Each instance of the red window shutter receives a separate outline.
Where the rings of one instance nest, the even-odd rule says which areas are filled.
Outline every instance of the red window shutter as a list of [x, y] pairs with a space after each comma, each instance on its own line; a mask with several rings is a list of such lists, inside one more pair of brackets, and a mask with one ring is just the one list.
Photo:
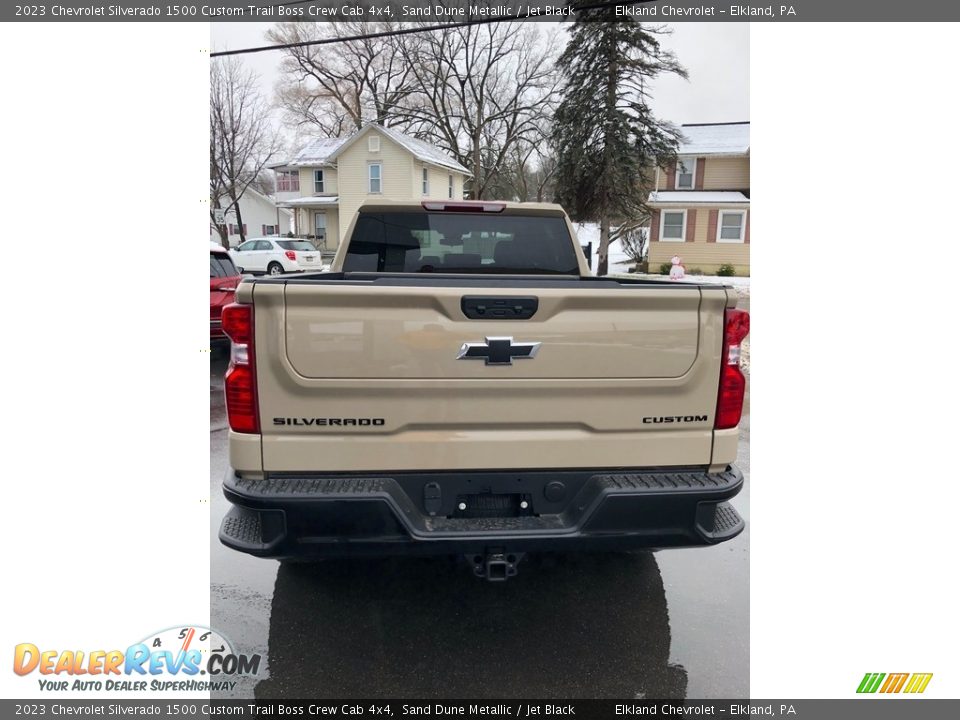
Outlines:
[[263, 235], [267, 235], [267, 226], [264, 224], [263, 223], [261, 227], [262, 229], [261, 234]]
[[234, 228], [234, 226], [231, 222], [228, 226], [228, 235], [232, 235], [236, 234]]
[[654, 210], [651, 217], [650, 238], [650, 242], [657, 242], [659, 239], [660, 211], [658, 210]]
[[744, 243], [749, 244], [750, 242], [750, 216], [748, 210], [745, 214], [745, 238]]
[[669, 164], [667, 168], [667, 179], [666, 190], [674, 190], [675, 188], [676, 162], [674, 161]]
[[716, 209], [709, 210], [709, 215], [707, 231], [707, 243], [715, 243], [716, 241], [718, 218], [718, 210]]
[[247, 236], [247, 226], [244, 222], [243, 227], [243, 235], [246, 236]]
[[703, 190], [703, 185], [705, 168], [706, 158], [697, 158], [694, 185], [694, 189], [699, 190]]
[[685, 242], [694, 242], [696, 226], [696, 221], [697, 209], [688, 209], [686, 215], [686, 231]]

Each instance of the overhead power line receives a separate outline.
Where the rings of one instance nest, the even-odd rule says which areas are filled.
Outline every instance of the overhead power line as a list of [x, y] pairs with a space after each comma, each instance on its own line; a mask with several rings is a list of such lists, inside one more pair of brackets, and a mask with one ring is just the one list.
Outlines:
[[[230, 56], [338, 43], [452, 29], [493, 23], [532, 20], [539, 16], [532, 16], [527, 18], [507, 17], [489, 17], [472, 20], [428, 26], [421, 26], [341, 37], [335, 37], [292, 43], [288, 43], [214, 52], [210, 54], [210, 58]], [[623, 0], [619, 2], [609, 2], [571, 7], [572, 12], [652, 3], [659, 0]], [[262, 7], [278, 7], [308, 3], [314, 0], [294, 0], [290, 2], [273, 4]]]

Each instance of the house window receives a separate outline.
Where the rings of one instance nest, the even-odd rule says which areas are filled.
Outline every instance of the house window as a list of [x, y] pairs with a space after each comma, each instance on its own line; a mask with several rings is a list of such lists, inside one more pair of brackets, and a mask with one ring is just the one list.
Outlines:
[[422, 193], [424, 196], [429, 195], [429, 175], [427, 167], [422, 167]]
[[738, 243], [744, 242], [745, 217], [745, 211], [723, 211], [719, 212], [717, 242]]
[[694, 189], [694, 178], [696, 170], [696, 158], [678, 158], [676, 170], [676, 189]]
[[326, 232], [326, 213], [315, 213], [315, 237], [317, 241], [317, 246], [321, 247], [325, 244]]
[[277, 171], [277, 192], [299, 192], [299, 171]]
[[314, 171], [314, 193], [324, 193], [324, 172], [321, 168]]
[[368, 136], [368, 152], [380, 152], [380, 137], [375, 135]]
[[453, 200], [454, 196], [454, 179], [452, 174], [448, 174], [448, 198]]
[[[229, 235], [236, 235], [241, 234], [241, 226], [236, 224], [229, 224]], [[245, 237], [247, 234], [247, 227], [245, 223], [242, 226], [242, 233]]]
[[686, 210], [678, 211], [665, 211], [661, 213], [661, 225], [660, 240], [670, 242], [684, 242], [685, 230]]
[[264, 236], [277, 235], [279, 234], [279, 225], [268, 225], [264, 224], [262, 227], [262, 233]]
[[369, 179], [368, 192], [378, 194], [382, 192], [382, 163], [371, 163], [368, 167]]

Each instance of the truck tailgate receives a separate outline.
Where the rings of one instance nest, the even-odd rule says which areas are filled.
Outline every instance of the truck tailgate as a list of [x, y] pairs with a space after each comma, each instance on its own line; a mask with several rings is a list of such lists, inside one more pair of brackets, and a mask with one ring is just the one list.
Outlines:
[[[724, 289], [670, 284], [623, 284], [610, 281], [537, 281], [474, 277], [470, 281], [415, 278], [408, 282], [342, 281], [257, 282], [254, 289], [257, 373], [264, 466], [274, 471], [394, 471], [457, 468], [465, 469], [651, 467], [710, 462], [726, 293]], [[494, 311], [468, 319], [463, 306], [465, 296], [492, 307], [520, 305], [535, 299], [536, 311], [527, 319], [505, 319]], [[488, 350], [496, 341], [509, 350], [505, 360]], [[533, 358], [521, 357], [524, 347], [539, 343]]]

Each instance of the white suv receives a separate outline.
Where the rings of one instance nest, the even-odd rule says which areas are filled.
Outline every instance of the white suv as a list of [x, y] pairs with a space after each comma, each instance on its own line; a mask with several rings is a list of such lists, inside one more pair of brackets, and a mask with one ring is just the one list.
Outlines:
[[323, 266], [320, 252], [308, 241], [295, 239], [253, 238], [230, 250], [229, 253], [240, 271], [250, 273], [265, 273], [271, 275], [278, 275], [285, 272], [321, 271]]

